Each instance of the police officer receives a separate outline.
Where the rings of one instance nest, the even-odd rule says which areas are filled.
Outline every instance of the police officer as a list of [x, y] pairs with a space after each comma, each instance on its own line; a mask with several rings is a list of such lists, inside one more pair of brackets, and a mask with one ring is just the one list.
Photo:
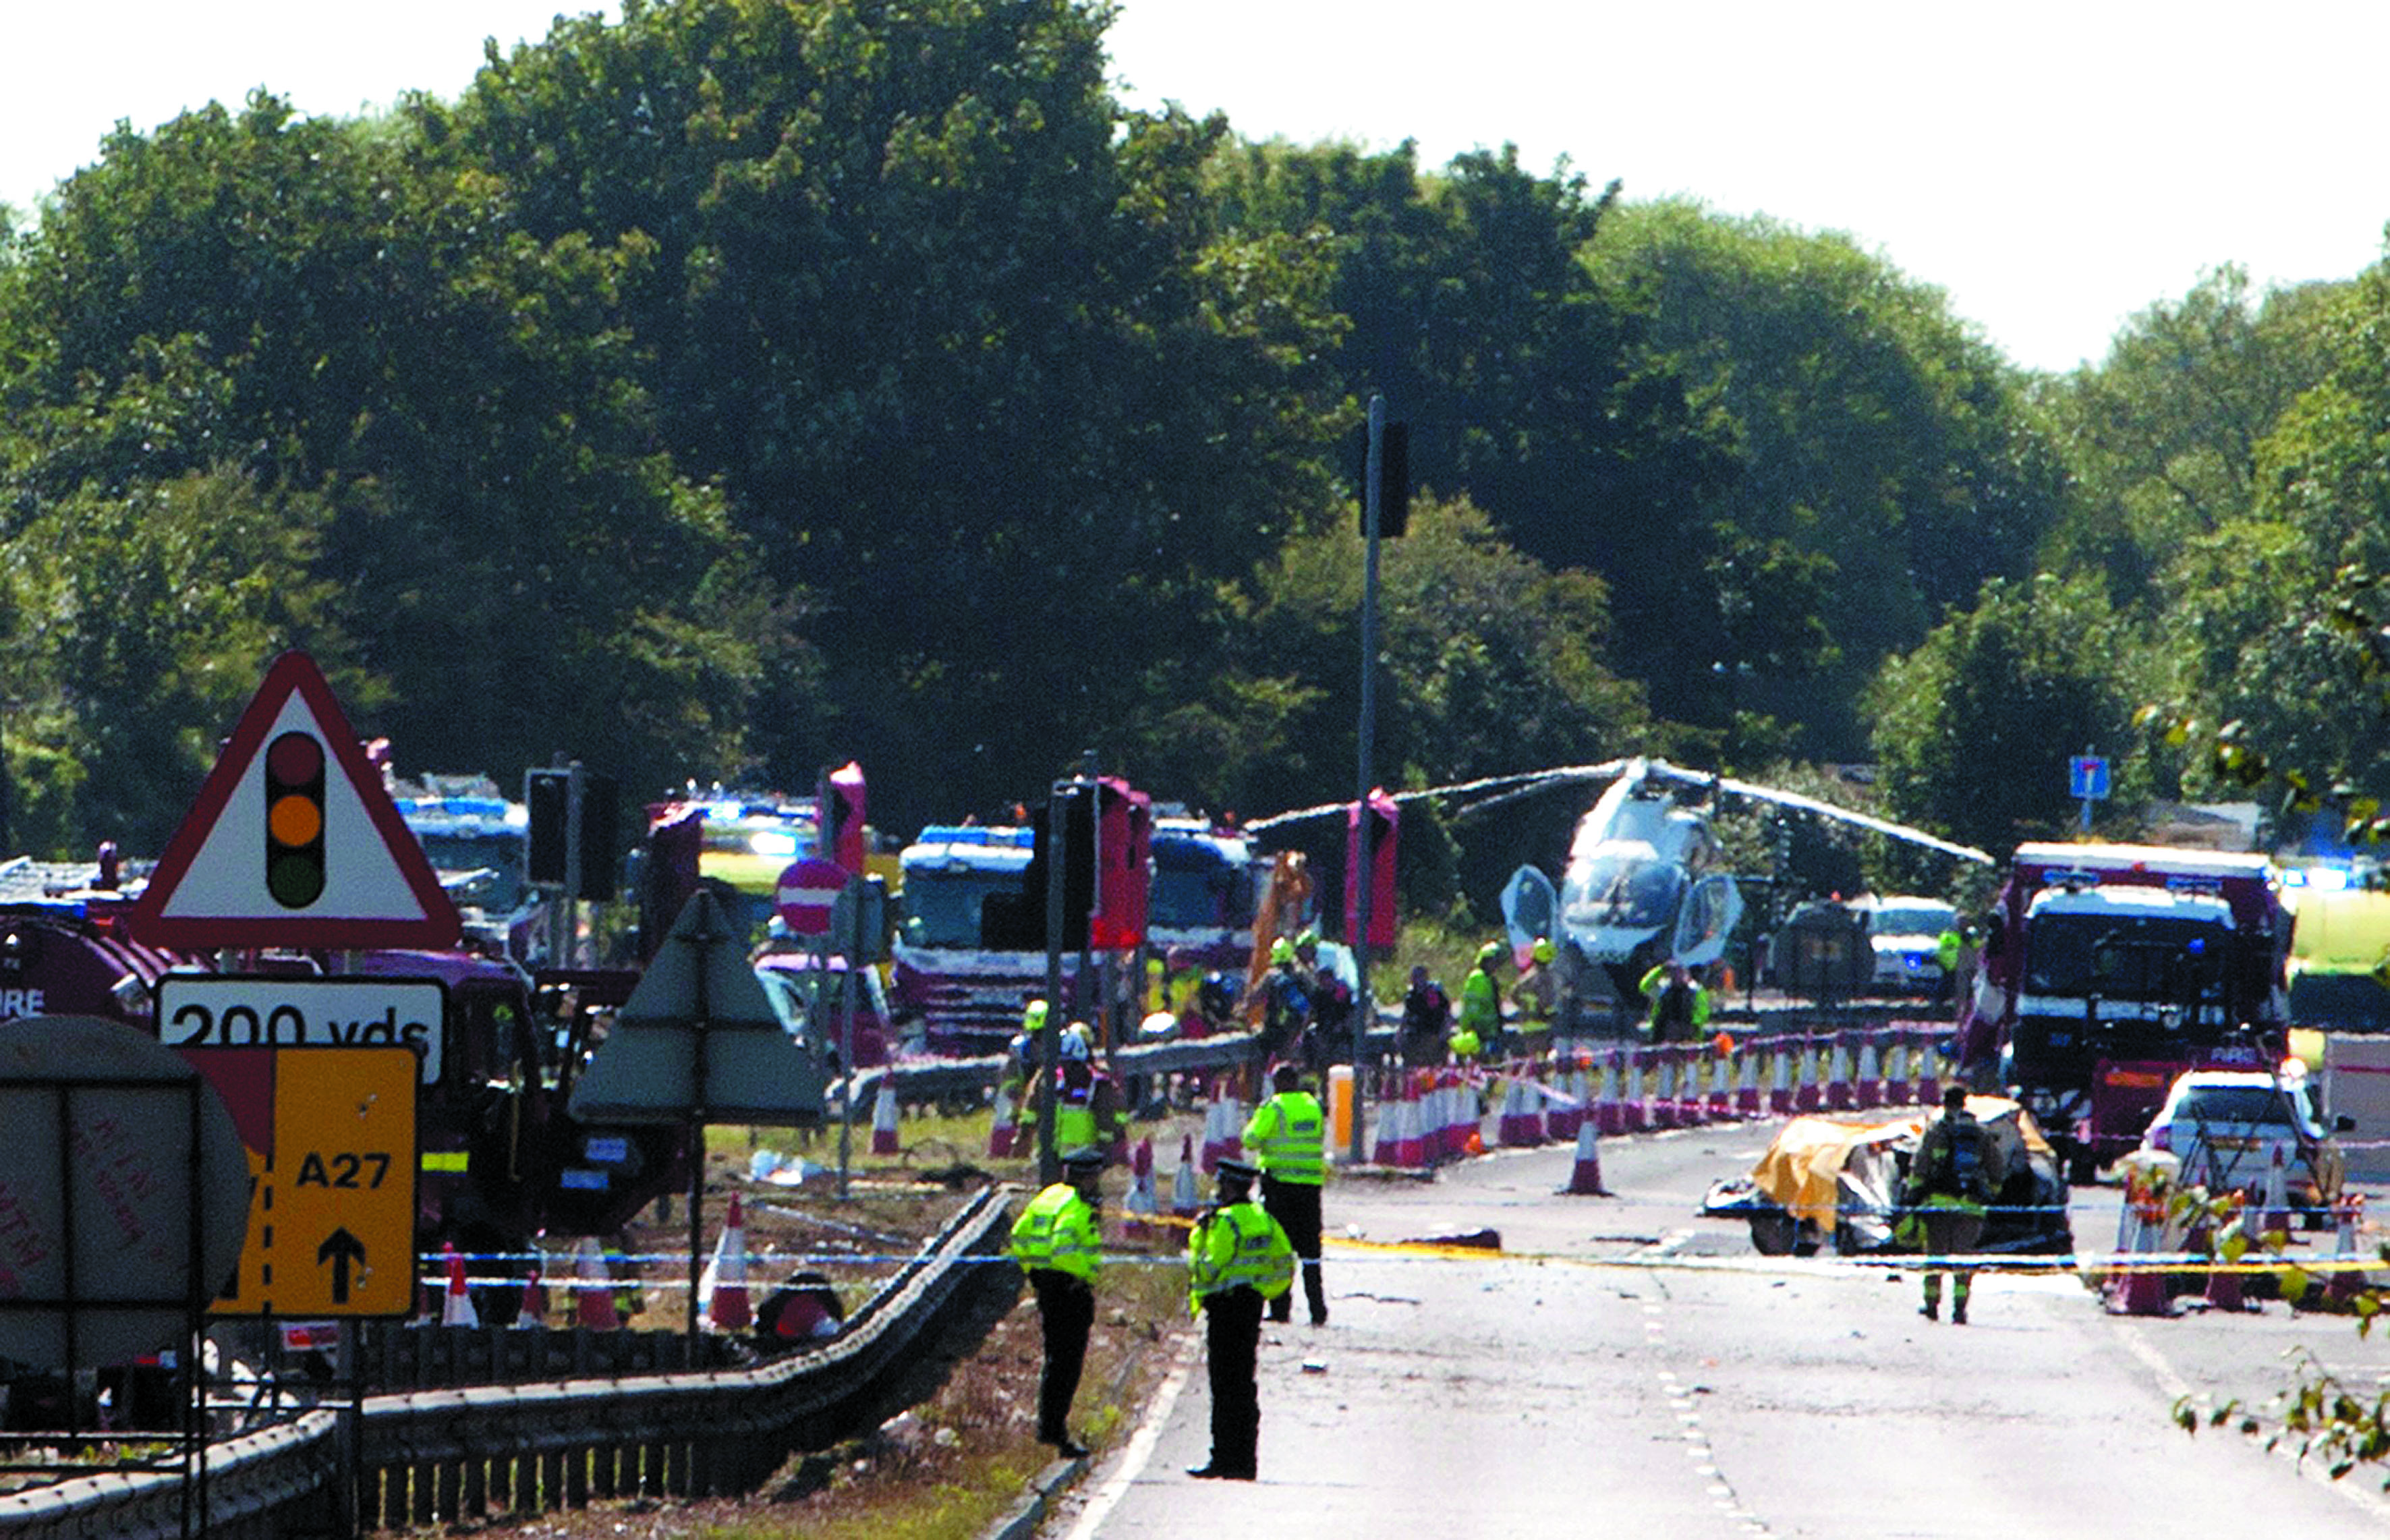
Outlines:
[[1638, 990], [1651, 1001], [1648, 1029], [1651, 1041], [1657, 1044], [1693, 1038], [1711, 1018], [1711, 1003], [1708, 991], [1683, 963], [1672, 960], [1653, 966], [1641, 979]]
[[1028, 1204], [1011, 1231], [1010, 1253], [1025, 1271], [1039, 1310], [1044, 1350], [1039, 1388], [1037, 1438], [1070, 1458], [1088, 1453], [1067, 1431], [1069, 1413], [1082, 1373], [1095, 1311], [1094, 1281], [1100, 1264], [1099, 1203], [1103, 1154], [1095, 1149], [1074, 1149], [1060, 1156], [1064, 1179], [1045, 1188]]
[[[1318, 1099], [1304, 1087], [1297, 1066], [1281, 1063], [1273, 1072], [1274, 1096], [1256, 1109], [1241, 1133], [1242, 1148], [1253, 1154], [1261, 1173], [1262, 1204], [1286, 1233], [1301, 1268], [1311, 1325], [1325, 1326], [1329, 1315], [1321, 1272], [1321, 1203], [1325, 1172], [1324, 1155], [1325, 1118]], [[1291, 1319], [1291, 1290], [1269, 1302], [1269, 1318], [1281, 1323]]]
[[[1954, 1083], [1944, 1089], [1942, 1111], [1926, 1125], [1911, 1164], [1904, 1197], [1921, 1221], [1925, 1256], [1921, 1315], [1938, 1320], [1942, 1284], [1934, 1262], [1974, 1252], [1980, 1246], [1986, 1211], [2005, 1178], [2004, 1156], [1990, 1134], [1968, 1110], [1966, 1087]], [[1966, 1325], [1972, 1271], [1953, 1266], [1953, 1324]]]
[[1207, 1374], [1211, 1394], [1211, 1459], [1188, 1470], [1196, 1479], [1255, 1480], [1259, 1413], [1256, 1376], [1260, 1329], [1266, 1301], [1287, 1293], [1292, 1283], [1293, 1253], [1282, 1226], [1250, 1198], [1258, 1169], [1242, 1161], [1224, 1160], [1218, 1163], [1216, 1201], [1195, 1221], [1189, 1249], [1190, 1309], [1205, 1320]]

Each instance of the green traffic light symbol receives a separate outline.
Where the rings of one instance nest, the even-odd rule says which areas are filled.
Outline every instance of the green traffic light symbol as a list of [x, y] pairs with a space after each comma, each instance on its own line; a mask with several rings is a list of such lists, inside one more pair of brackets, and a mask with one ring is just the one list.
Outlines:
[[266, 848], [266, 887], [273, 899], [287, 908], [304, 908], [319, 899], [325, 888], [325, 815], [326, 757], [322, 744], [309, 733], [294, 731], [282, 734], [270, 743], [265, 755]]

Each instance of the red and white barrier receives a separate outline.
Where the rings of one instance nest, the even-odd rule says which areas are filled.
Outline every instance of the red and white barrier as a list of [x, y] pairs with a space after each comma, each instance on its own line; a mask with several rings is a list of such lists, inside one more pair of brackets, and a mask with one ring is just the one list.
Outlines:
[[1497, 1130], [1497, 1141], [1505, 1148], [1533, 1148], [1545, 1142], [1541, 1090], [1521, 1075], [1513, 1075], [1506, 1082]]
[[1805, 1114], [1818, 1111], [1824, 1104], [1822, 1086], [1821, 1056], [1818, 1044], [1814, 1040], [1804, 1037], [1792, 1048], [1796, 1068], [1793, 1111]]
[[1753, 1119], [1762, 1116], [1765, 1110], [1758, 1078], [1761, 1051], [1756, 1044], [1746, 1044], [1741, 1056], [1741, 1073], [1736, 1091], [1735, 1110], [1740, 1117]]
[[[1707, 1060], [1708, 1091], [1704, 1106], [1707, 1117], [1711, 1122], [1726, 1122], [1735, 1118], [1734, 1097], [1734, 1058], [1728, 1034], [1721, 1033], [1718, 1037], [1730, 1045], [1722, 1051], [1715, 1051]], [[1713, 1048], [1717, 1049], [1718, 1040], [1714, 1040]]]
[[1444, 1095], [1441, 1129], [1441, 1153], [1445, 1160], [1459, 1160], [1470, 1155], [1472, 1142], [1482, 1145], [1481, 1128], [1483, 1114], [1477, 1084], [1454, 1076], [1441, 1088]]
[[1680, 1124], [1690, 1127], [1700, 1126], [1710, 1121], [1706, 1087], [1713, 1062], [1704, 1045], [1679, 1046], [1674, 1050], [1678, 1065], [1678, 1117]]
[[1588, 1075], [1580, 1062], [1559, 1077], [1560, 1097], [1548, 1099], [1545, 1115], [1546, 1134], [1554, 1142], [1576, 1138], [1578, 1130], [1590, 1117], [1590, 1086]]
[[1858, 1048], [1854, 1097], [1857, 1107], [1862, 1110], [1880, 1108], [1884, 1102], [1884, 1084], [1880, 1056], [1876, 1043], [1871, 1037], [1862, 1041]]
[[1403, 1098], [1394, 1105], [1394, 1163], [1408, 1172], [1416, 1172], [1430, 1163], [1427, 1147], [1427, 1103], [1417, 1085], [1405, 1085]]
[[1839, 1033], [1832, 1038], [1827, 1059], [1828, 1066], [1824, 1093], [1827, 1108], [1835, 1110], [1854, 1110], [1856, 1101], [1848, 1046]]
[[1913, 1080], [1912, 1099], [1915, 1105], [1930, 1106], [1938, 1104], [1940, 1092], [1940, 1055], [1933, 1038], [1929, 1035], [1913, 1040], [1910, 1069]]
[[1602, 1180], [1600, 1162], [1599, 1136], [1594, 1124], [1587, 1123], [1581, 1126], [1577, 1136], [1572, 1174], [1566, 1191], [1575, 1195], [1608, 1196], [1608, 1191]]
[[1648, 1100], [1647, 1116], [1649, 1126], [1658, 1130], [1671, 1129], [1678, 1125], [1680, 1113], [1677, 1093], [1678, 1058], [1671, 1048], [1660, 1046], [1643, 1050], [1639, 1056], [1651, 1061], [1651, 1093]]
[[873, 1119], [872, 1153], [877, 1156], [899, 1155], [902, 1150], [899, 1134], [899, 1111], [893, 1083], [884, 1079], [876, 1097]]

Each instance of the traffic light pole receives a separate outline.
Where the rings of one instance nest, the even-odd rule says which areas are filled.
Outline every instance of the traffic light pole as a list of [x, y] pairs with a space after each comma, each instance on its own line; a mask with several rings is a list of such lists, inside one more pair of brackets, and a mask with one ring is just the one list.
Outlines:
[[[1368, 402], [1364, 534], [1364, 579], [1361, 605], [1361, 669], [1358, 738], [1358, 776], [1355, 836], [1366, 858], [1373, 764], [1379, 556], [1384, 478], [1385, 403], [1382, 394], [1373, 394]], [[1364, 1159], [1363, 1082], [1368, 1030], [1373, 1012], [1368, 964], [1368, 941], [1372, 919], [1373, 873], [1365, 862], [1356, 880], [1355, 935], [1350, 939], [1357, 969], [1354, 1025], [1349, 1160], [1357, 1166]]]

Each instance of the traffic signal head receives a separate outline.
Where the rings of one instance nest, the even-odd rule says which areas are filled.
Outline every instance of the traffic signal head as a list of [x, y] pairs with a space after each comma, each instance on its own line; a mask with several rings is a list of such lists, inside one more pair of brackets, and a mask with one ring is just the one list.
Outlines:
[[273, 899], [289, 909], [306, 908], [322, 896], [326, 884], [325, 845], [327, 752], [320, 739], [304, 731], [288, 731], [271, 741], [264, 755], [265, 844], [266, 888]]
[[867, 848], [865, 827], [867, 783], [859, 764], [851, 761], [844, 766], [823, 773], [816, 802], [820, 834], [819, 854], [856, 876], [865, 870]]

